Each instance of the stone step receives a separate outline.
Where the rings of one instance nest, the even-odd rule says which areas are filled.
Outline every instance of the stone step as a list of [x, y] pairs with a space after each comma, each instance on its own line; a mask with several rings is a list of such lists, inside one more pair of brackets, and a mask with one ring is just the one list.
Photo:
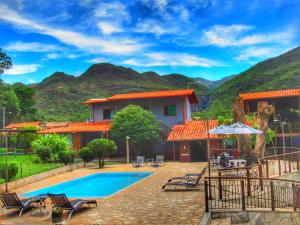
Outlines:
[[218, 219], [212, 219], [210, 225], [231, 225], [231, 218], [220, 218]]

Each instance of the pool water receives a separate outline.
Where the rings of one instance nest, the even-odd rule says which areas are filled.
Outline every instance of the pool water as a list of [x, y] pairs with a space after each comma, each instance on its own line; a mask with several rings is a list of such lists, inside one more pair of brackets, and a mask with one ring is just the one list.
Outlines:
[[111, 196], [116, 193], [124, 189], [146, 177], [152, 174], [151, 172], [107, 172], [103, 173], [98, 173], [87, 176], [82, 177], [72, 180], [44, 188], [22, 194], [22, 196], [31, 197], [40, 194], [54, 193], [53, 194], [65, 193], [67, 197], [72, 198], [89, 198], [106, 197]]

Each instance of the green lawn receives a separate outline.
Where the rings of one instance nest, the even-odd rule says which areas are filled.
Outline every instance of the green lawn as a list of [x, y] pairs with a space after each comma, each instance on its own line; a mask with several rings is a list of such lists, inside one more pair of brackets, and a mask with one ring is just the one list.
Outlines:
[[[53, 169], [64, 166], [64, 164], [58, 163], [35, 163], [34, 161], [37, 157], [33, 155], [26, 155], [16, 156], [10, 155], [12, 156], [8, 156], [8, 163], [13, 162], [19, 165], [19, 170], [17, 175], [15, 179], [18, 179], [22, 177], [25, 177], [39, 173]], [[5, 156], [1, 155], [0, 157], [0, 161], [1, 163], [5, 163]], [[3, 179], [0, 179], [0, 184], [5, 182]], [[22, 172], [21, 169], [21, 165], [22, 167]]]

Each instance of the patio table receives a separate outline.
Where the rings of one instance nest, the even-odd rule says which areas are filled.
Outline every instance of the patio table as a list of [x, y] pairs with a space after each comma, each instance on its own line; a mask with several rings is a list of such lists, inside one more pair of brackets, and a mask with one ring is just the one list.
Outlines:
[[242, 167], [246, 166], [246, 160], [242, 159], [230, 159], [229, 162], [229, 166], [234, 167]]
[[39, 208], [40, 209], [39, 212], [34, 212], [31, 214], [35, 215], [39, 214], [39, 215], [43, 213], [45, 215], [47, 214], [46, 209], [45, 200], [50, 197], [46, 194], [41, 194], [34, 196], [30, 198], [33, 202], [34, 204], [35, 202], [35, 208]]

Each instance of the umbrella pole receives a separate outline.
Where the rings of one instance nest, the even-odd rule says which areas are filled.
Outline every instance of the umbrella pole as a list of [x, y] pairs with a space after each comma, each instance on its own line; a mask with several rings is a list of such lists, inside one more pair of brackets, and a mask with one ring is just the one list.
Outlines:
[[211, 183], [210, 179], [211, 175], [210, 162], [210, 142], [209, 127], [209, 123], [208, 119], [206, 119], [206, 123], [207, 137], [207, 159], [208, 173], [209, 181], [208, 179], [209, 186], [208, 184], [209, 195], [209, 199], [211, 199], [210, 189]]

